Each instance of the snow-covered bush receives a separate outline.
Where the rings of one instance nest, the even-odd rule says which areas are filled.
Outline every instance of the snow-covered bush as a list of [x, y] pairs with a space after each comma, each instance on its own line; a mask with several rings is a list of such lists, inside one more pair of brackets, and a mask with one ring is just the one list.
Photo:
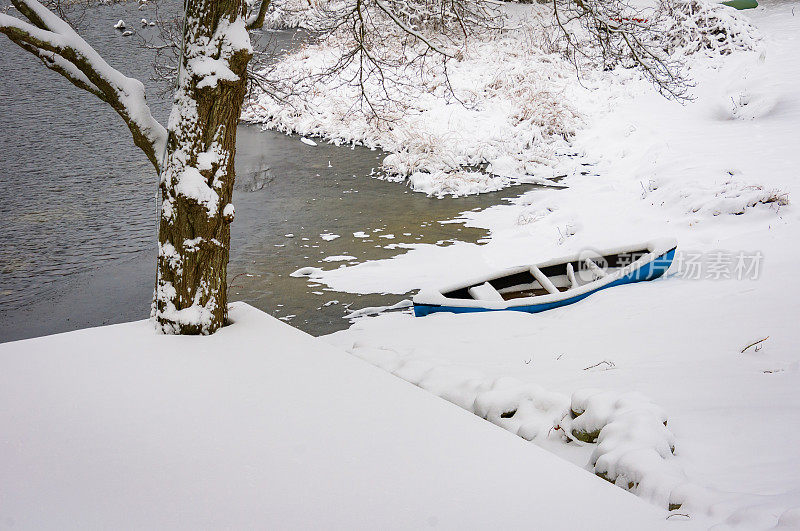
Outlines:
[[736, 51], [750, 51], [758, 49], [761, 38], [756, 30], [743, 15], [733, 8], [706, 0], [662, 0], [658, 6], [663, 18], [664, 50], [670, 54], [690, 55], [696, 53], [702, 53], [712, 55], [728, 55]]
[[275, 29], [288, 29], [299, 28], [312, 29], [320, 24], [324, 17], [324, 12], [320, 0], [272, 0], [269, 7], [269, 11], [265, 18], [264, 27]]
[[570, 171], [556, 167], [568, 163], [555, 157], [559, 149], [568, 149], [569, 139], [581, 126], [582, 120], [571, 91], [578, 90], [571, 66], [560, 58], [527, 45], [522, 31], [488, 31], [456, 46], [454, 35], [431, 43], [453, 53], [444, 65], [443, 56], [431, 55], [427, 44], [411, 39], [401, 29], [387, 24], [379, 39], [371, 42], [369, 53], [380, 58], [377, 65], [366, 66], [357, 60], [341, 62], [353, 47], [353, 35], [342, 29], [285, 57], [271, 75], [280, 80], [285, 91], [282, 102], [264, 93], [254, 97], [242, 115], [246, 119], [276, 130], [326, 138], [336, 143], [358, 143], [392, 152], [383, 162], [381, 178], [408, 181], [414, 189], [433, 195], [462, 195], [496, 190], [516, 182], [534, 182]]
[[760, 185], [752, 184], [733, 178], [734, 172], [725, 172], [722, 178], [711, 173], [701, 173], [694, 178], [666, 179], [658, 183], [651, 181], [643, 195], [652, 204], [680, 205], [685, 213], [718, 216], [724, 214], [741, 215], [754, 208], [770, 208], [776, 210], [790, 203], [789, 193], [783, 190], [774, 188], [766, 188]]

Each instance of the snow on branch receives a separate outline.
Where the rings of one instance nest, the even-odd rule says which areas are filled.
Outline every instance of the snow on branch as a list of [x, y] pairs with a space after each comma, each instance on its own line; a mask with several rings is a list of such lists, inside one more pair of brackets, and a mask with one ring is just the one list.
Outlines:
[[[418, 86], [416, 76], [434, 67], [442, 70], [447, 78], [449, 61], [459, 59], [463, 54], [468, 38], [504, 28], [506, 17], [495, 0], [312, 0], [303, 8], [306, 0], [284, 1], [274, 3], [273, 14], [301, 21], [303, 26], [336, 52], [335, 60], [327, 63], [317, 78], [321, 84], [334, 77], [344, 85], [357, 88], [355, 104], [377, 121], [385, 122]], [[293, 83], [282, 80], [265, 91], [280, 94], [290, 90]], [[252, 79], [263, 80], [267, 76], [258, 72]], [[302, 8], [305, 14], [297, 17]]]
[[682, 58], [665, 52], [662, 45], [667, 36], [663, 22], [663, 12], [649, 8], [638, 8], [626, 0], [552, 0], [553, 14], [560, 38], [553, 42], [554, 51], [559, 51], [566, 55], [577, 69], [582, 61], [608, 70], [619, 66], [627, 68], [637, 67], [663, 96], [680, 101], [690, 100], [689, 91], [692, 85], [686, 74]]
[[259, 29], [263, 27], [267, 13], [269, 9], [271, 2], [270, 0], [260, 0], [258, 3], [258, 10], [251, 13], [246, 20], [245, 23], [247, 30]]
[[453, 57], [452, 55], [446, 52], [434, 44], [428, 39], [427, 39], [413, 28], [403, 22], [385, 3], [380, 0], [375, 0], [376, 6], [382, 11], [396, 24], [404, 31], [413, 37], [421, 41], [431, 49], [446, 57]]
[[139, 80], [127, 77], [112, 67], [68, 24], [36, 0], [12, 0], [12, 4], [28, 21], [0, 12], [0, 33], [4, 34], [13, 42], [40, 59], [46, 67], [59, 73], [76, 86], [93, 94], [110, 105], [122, 117], [132, 134], [135, 144], [142, 149], [156, 170], [160, 171], [160, 157], [166, 143], [167, 131], [152, 115], [145, 98], [144, 86]]

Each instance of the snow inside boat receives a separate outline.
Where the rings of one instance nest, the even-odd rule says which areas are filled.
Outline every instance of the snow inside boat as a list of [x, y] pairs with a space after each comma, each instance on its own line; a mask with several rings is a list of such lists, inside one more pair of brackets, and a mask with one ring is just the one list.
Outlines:
[[421, 290], [413, 299], [415, 316], [419, 317], [438, 312], [449, 312], [458, 313], [508, 310], [535, 313], [575, 303], [600, 290], [624, 284], [656, 279], [663, 275], [671, 265], [675, 255], [677, 243], [675, 239], [660, 239], [643, 244], [599, 251], [584, 251], [578, 254], [533, 265], [519, 266], [491, 275], [450, 286], [440, 290]]

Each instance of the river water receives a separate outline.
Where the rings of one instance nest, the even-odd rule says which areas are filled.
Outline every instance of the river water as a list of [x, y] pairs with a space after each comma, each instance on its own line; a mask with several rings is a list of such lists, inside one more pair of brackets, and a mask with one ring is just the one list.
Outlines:
[[[156, 230], [155, 205], [156, 175], [142, 153], [133, 144], [126, 127], [108, 105], [74, 87], [6, 39], [0, 38], [0, 229], [0, 342], [147, 317], [154, 279]], [[239, 129], [237, 147], [236, 219], [233, 226], [230, 268], [231, 300], [243, 300], [317, 336], [347, 327], [346, 308], [391, 304], [407, 296], [355, 295], [322, 290], [305, 279], [288, 277], [290, 272], [307, 265], [319, 266], [325, 255], [353, 255], [360, 261], [385, 258], [401, 253], [352, 236], [354, 232], [384, 229], [398, 236], [391, 243], [437, 243], [444, 245], [453, 240], [476, 241], [486, 235], [483, 231], [434, 221], [452, 218], [460, 212], [497, 203], [522, 191], [511, 189], [478, 197], [436, 199], [412, 192], [405, 185], [372, 178], [384, 154], [363, 148], [304, 144], [297, 138], [242, 124]], [[87, 14], [81, 33], [116, 69], [146, 82], [149, 106], [164, 124], [170, 108], [164, 82], [151, 81], [151, 53], [136, 45], [135, 37], [125, 37], [111, 27], [120, 18], [143, 35], [155, 30], [140, 27], [139, 20], [149, 15], [131, 3], [92, 8]], [[275, 32], [278, 49], [292, 46], [292, 32]], [[320, 237], [327, 232], [341, 236], [330, 241]], [[322, 306], [334, 298], [339, 303]]]

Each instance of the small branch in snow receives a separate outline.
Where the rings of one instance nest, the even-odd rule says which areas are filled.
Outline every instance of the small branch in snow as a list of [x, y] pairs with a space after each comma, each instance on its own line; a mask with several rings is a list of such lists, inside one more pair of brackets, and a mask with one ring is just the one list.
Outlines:
[[236, 275], [229, 281], [228, 286], [227, 286], [229, 290], [234, 287], [240, 288], [243, 289], [243, 286], [233, 284], [234, 281], [240, 277], [245, 275], [247, 274], [243, 272]]
[[[767, 336], [764, 338], [756, 341], [748, 345], [741, 350], [740, 353], [743, 353], [750, 348], [760, 344], [767, 340], [771, 336]], [[756, 351], [760, 350], [760, 347], [756, 347]]]
[[690, 515], [685, 513], [672, 513], [667, 516], [666, 519], [670, 519], [670, 518], [678, 516], [679, 517], [684, 517], [688, 519], [691, 519]]
[[[548, 433], [548, 437], [552, 431], [561, 431], [569, 441], [574, 443], [578, 446], [584, 446], [588, 443], [581, 441], [573, 436], [568, 429], [564, 429], [560, 423], [552, 427]], [[561, 419], [562, 423], [566, 416]]]
[[603, 370], [608, 370], [614, 368], [615, 368], [615, 363], [611, 361], [604, 360], [602, 361], [597, 363], [593, 365], [587, 367], [582, 370], [588, 370], [599, 367], [606, 364], [606, 368]]

